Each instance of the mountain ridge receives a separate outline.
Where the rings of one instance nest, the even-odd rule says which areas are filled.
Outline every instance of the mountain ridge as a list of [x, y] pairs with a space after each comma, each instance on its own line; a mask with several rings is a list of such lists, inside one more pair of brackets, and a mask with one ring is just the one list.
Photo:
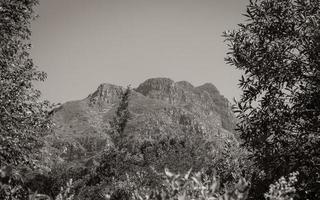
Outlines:
[[[137, 144], [145, 140], [156, 140], [167, 135], [184, 135], [196, 133], [203, 134], [208, 138], [222, 144], [227, 140], [237, 143], [233, 130], [235, 119], [230, 108], [230, 104], [227, 99], [223, 97], [215, 86], [209, 82], [196, 87], [186, 81], [175, 82], [168, 78], [152, 78], [141, 83], [138, 87], [133, 89], [129, 98], [129, 109], [131, 116], [125, 129], [126, 134], [128, 138], [133, 144]], [[84, 99], [64, 103], [52, 113], [52, 119], [56, 125], [54, 129], [53, 134], [49, 134], [46, 139], [51, 146], [57, 149], [58, 152], [63, 152], [59, 156], [65, 160], [72, 160], [81, 158], [91, 156], [102, 150], [106, 144], [111, 144], [112, 140], [108, 134], [108, 130], [121, 96], [122, 92], [125, 88], [109, 83], [103, 83], [98, 86], [97, 90], [90, 94]]]

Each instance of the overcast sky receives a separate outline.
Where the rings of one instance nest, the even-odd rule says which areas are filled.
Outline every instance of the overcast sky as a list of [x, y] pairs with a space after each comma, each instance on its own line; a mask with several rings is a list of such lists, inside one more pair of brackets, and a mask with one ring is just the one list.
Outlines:
[[33, 33], [32, 38], [33, 47], [32, 54], [34, 61], [42, 70], [48, 73], [48, 79], [39, 86], [45, 98], [56, 103], [84, 98], [95, 90], [99, 84], [105, 82], [125, 86], [130, 84], [134, 87], [148, 78], [157, 77], [168, 77], [176, 81], [185, 80], [197, 86], [207, 82], [213, 83], [220, 91], [226, 97], [230, 100], [234, 97], [239, 97], [240, 91], [237, 86], [240, 72], [227, 65], [224, 60], [227, 50], [226, 46], [221, 35], [224, 30], [234, 29], [238, 23], [243, 22], [243, 18], [240, 14], [244, 12], [248, 0], [40, 0], [40, 4], [37, 10], [40, 16], [33, 24], [32, 29]]

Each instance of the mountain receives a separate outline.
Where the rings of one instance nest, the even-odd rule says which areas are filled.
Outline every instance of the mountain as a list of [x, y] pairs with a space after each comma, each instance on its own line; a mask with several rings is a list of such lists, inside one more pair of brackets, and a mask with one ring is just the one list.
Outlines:
[[[142, 141], [151, 140], [157, 140], [164, 137], [175, 135], [177, 136], [197, 133], [205, 135], [208, 140], [213, 140], [218, 144], [224, 144], [225, 141], [231, 141], [236, 145], [237, 141], [233, 131], [235, 119], [230, 108], [230, 104], [227, 99], [223, 97], [215, 86], [210, 83], [206, 83], [200, 86], [196, 87], [185, 81], [176, 82], [167, 78], [153, 78], [147, 80], [132, 90], [129, 100], [129, 104], [130, 118], [124, 131], [132, 144], [139, 145]], [[55, 125], [54, 131], [45, 138], [48, 148], [45, 149], [50, 155], [57, 154], [60, 160], [74, 160], [88, 158], [95, 155], [108, 145], [113, 143], [108, 133], [110, 123], [115, 114], [122, 92], [124, 88], [112, 84], [104, 83], [99, 86], [97, 90], [84, 99], [65, 103], [52, 112], [52, 118]]]

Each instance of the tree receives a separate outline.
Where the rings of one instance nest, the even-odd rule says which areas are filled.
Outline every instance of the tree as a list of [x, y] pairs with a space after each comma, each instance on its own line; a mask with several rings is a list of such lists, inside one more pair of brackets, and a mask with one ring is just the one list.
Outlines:
[[30, 57], [29, 52], [31, 45], [29, 41], [31, 33], [31, 21], [35, 18], [34, 7], [38, 4], [37, 0], [12, 1], [0, 0], [0, 7], [0, 89], [0, 168], [1, 176], [0, 183], [1, 187], [0, 194], [1, 198], [23, 198], [17, 194], [5, 194], [6, 187], [10, 192], [21, 183], [21, 179], [15, 179], [13, 173], [18, 169], [17, 166], [34, 166], [34, 161], [32, 158], [34, 151], [41, 144], [38, 138], [50, 125], [50, 121], [47, 114], [50, 107], [48, 101], [40, 102], [40, 92], [34, 88], [33, 81], [42, 81], [46, 78], [46, 74], [37, 70]]
[[15, 0], [10, 1], [0, 0], [0, 103], [0, 170], [1, 174], [0, 179], [0, 199], [25, 199], [28, 194], [26, 189], [23, 186], [23, 174], [19, 173], [21, 168], [34, 166], [35, 162], [33, 155], [41, 144], [39, 137], [50, 125], [50, 121], [47, 114], [50, 107], [48, 101], [40, 102], [40, 92], [34, 88], [33, 81], [42, 81], [46, 78], [46, 74], [37, 70], [30, 56], [29, 52], [31, 45], [29, 41], [31, 33], [31, 23], [35, 16], [34, 7], [38, 4], [38, 0], [25, 0], [21, 1]]
[[280, 0], [276, 1], [264, 0], [251, 0], [244, 15], [247, 19], [245, 24], [240, 24], [237, 30], [225, 32], [224, 36], [230, 49], [226, 61], [238, 69], [243, 70], [244, 74], [241, 79], [239, 85], [243, 92], [237, 108], [239, 121], [238, 127], [245, 146], [252, 152], [254, 160], [260, 172], [253, 180], [253, 189], [256, 199], [263, 199], [262, 194], [268, 190], [267, 186], [282, 176], [286, 176], [295, 171], [299, 171], [299, 182], [298, 193], [301, 199], [320, 199], [320, 193], [320, 95], [320, 0]]
[[130, 113], [128, 108], [129, 104], [129, 99], [131, 92], [131, 90], [129, 86], [128, 86], [125, 91], [122, 91], [122, 93], [120, 97], [121, 98], [115, 114], [115, 116], [111, 122], [110, 123], [110, 128], [109, 133], [111, 136], [115, 145], [121, 150], [124, 146], [125, 135], [124, 134], [124, 130], [126, 126], [130, 116]]
[[134, 159], [124, 159], [127, 157], [131, 157], [131, 155], [127, 149], [127, 143], [126, 136], [124, 131], [128, 121], [130, 117], [130, 113], [128, 108], [129, 104], [129, 99], [131, 92], [130, 86], [121, 92], [119, 104], [116, 110], [115, 115], [110, 123], [110, 126], [106, 132], [112, 138], [113, 146], [105, 149], [101, 156], [101, 161], [100, 165], [97, 170], [98, 172], [99, 179], [107, 179], [108, 181], [115, 178], [120, 178], [120, 176], [125, 175], [126, 171], [132, 170], [133, 166], [135, 165]]

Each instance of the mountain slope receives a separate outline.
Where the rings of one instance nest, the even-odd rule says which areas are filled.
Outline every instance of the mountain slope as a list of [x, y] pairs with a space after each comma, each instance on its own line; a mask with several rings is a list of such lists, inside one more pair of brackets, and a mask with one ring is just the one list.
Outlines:
[[[209, 140], [215, 141], [216, 145], [224, 145], [225, 141], [230, 141], [235, 144], [237, 144], [236, 140], [232, 131], [235, 121], [228, 102], [219, 92], [214, 85], [208, 83], [197, 87], [185, 81], [175, 82], [167, 78], [153, 78], [145, 81], [132, 91], [129, 100], [129, 110], [131, 115], [124, 132], [134, 146], [146, 140], [155, 141], [167, 136], [177, 135], [202, 134]], [[97, 90], [84, 99], [65, 103], [55, 110], [52, 115], [53, 120], [56, 125], [53, 133], [46, 137], [47, 144], [61, 153], [57, 156], [66, 160], [73, 160], [87, 158], [96, 154], [109, 144], [113, 143], [108, 133], [109, 123], [112, 119], [115, 113], [123, 87], [110, 84], [101, 84]]]

